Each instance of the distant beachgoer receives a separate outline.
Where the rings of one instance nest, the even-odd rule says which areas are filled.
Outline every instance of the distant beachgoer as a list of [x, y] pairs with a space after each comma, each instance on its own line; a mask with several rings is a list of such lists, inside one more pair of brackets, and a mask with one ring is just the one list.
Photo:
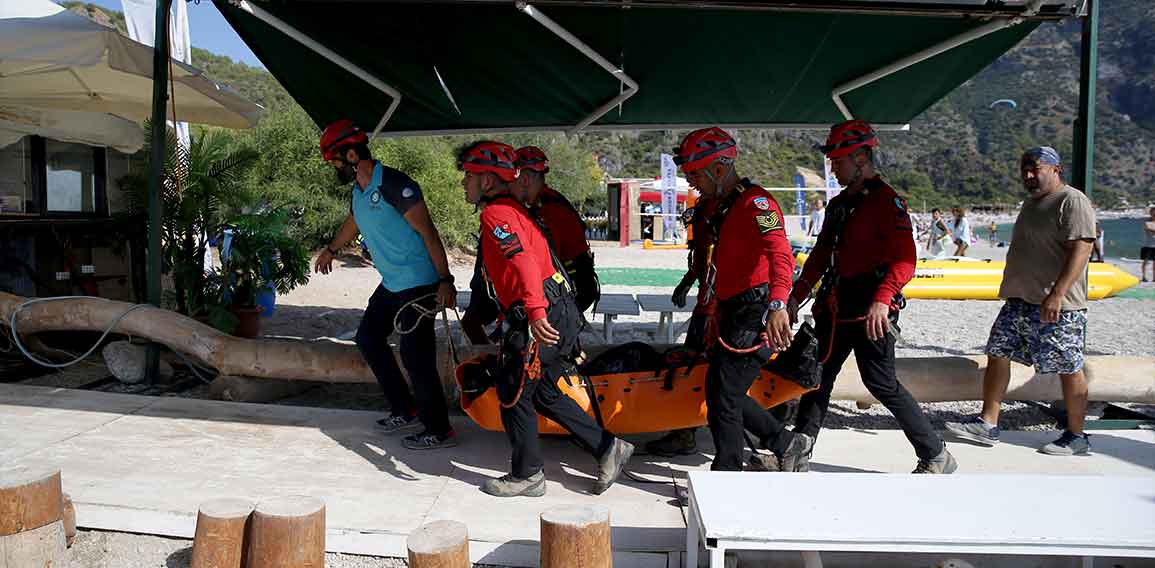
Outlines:
[[946, 429], [957, 437], [988, 446], [998, 444], [1000, 405], [1009, 383], [1011, 361], [1034, 366], [1038, 373], [1057, 373], [1060, 377], [1067, 414], [1067, 427], [1058, 439], [1041, 447], [1040, 452], [1052, 455], [1087, 454], [1090, 450], [1089, 438], [1083, 431], [1087, 402], [1087, 384], [1083, 370], [1088, 291], [1087, 265], [1095, 235], [1095, 219], [1090, 200], [1080, 191], [1064, 184], [1061, 176], [1062, 168], [1058, 153], [1051, 147], [1038, 147], [1023, 153], [1020, 166], [1023, 183], [1030, 196], [1024, 203], [1015, 224], [999, 293], [1005, 303], [992, 327], [986, 348], [988, 361], [983, 383], [983, 408], [981, 414], [968, 422], [946, 424]]
[[989, 242], [991, 246], [997, 246], [998, 237], [998, 228], [996, 223], [993, 220], [988, 227], [989, 237]]
[[1149, 211], [1150, 219], [1144, 223], [1144, 244], [1141, 248], [1140, 253], [1141, 263], [1141, 277], [1143, 282], [1149, 281], [1146, 275], [1148, 262], [1152, 262], [1152, 276], [1151, 280], [1155, 280], [1155, 207], [1151, 207]]
[[953, 242], [956, 246], [953, 256], [965, 256], [967, 250], [973, 241], [973, 234], [964, 209], [960, 207], [956, 207], [952, 211], [954, 218], [952, 229]]
[[1090, 259], [1091, 262], [1104, 262], [1103, 256], [1104, 246], [1104, 230], [1100, 221], [1096, 220], [1095, 227], [1096, 235]]
[[825, 218], [826, 213], [825, 208], [826, 204], [824, 199], [819, 198], [816, 202], [814, 207], [810, 214], [809, 220], [810, 220], [806, 235], [809, 236], [817, 236], [821, 231]]
[[928, 251], [928, 255], [932, 257], [941, 257], [946, 252], [947, 248], [952, 241], [950, 228], [943, 217], [940, 209], [936, 208], [932, 210], [932, 217], [927, 245]]

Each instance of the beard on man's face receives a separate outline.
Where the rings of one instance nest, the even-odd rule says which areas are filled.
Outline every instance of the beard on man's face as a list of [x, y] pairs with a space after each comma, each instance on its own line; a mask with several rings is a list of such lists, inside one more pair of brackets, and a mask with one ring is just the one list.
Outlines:
[[346, 161], [342, 166], [338, 167], [334, 166], [335, 172], [339, 181], [339, 183], [343, 185], [351, 183], [356, 178], [356, 170], [355, 165]]

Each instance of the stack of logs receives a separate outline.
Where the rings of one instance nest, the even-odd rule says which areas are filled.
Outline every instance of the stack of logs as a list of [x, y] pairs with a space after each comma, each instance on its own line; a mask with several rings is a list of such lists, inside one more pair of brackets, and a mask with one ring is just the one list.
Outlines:
[[285, 497], [262, 501], [254, 506], [252, 502], [239, 499], [219, 499], [204, 503], [199, 508], [190, 568], [323, 568], [325, 564], [325, 506], [320, 500], [309, 497]]
[[60, 470], [29, 467], [11, 467], [0, 469], [0, 566], [22, 567], [27, 566], [67, 566], [67, 550], [76, 534], [74, 509], [70, 498], [62, 492]]
[[[562, 506], [543, 512], [540, 517], [541, 552], [540, 563], [541, 568], [609, 568], [613, 567], [610, 518], [608, 509], [598, 506]], [[453, 521], [437, 521], [418, 528], [407, 540], [409, 568], [469, 568], [471, 564], [466, 525]]]
[[[199, 508], [190, 568], [323, 568], [325, 564], [325, 505], [312, 497], [287, 497], [262, 501], [257, 504], [242, 499], [222, 499], [205, 502]], [[0, 566], [67, 566], [67, 548], [76, 532], [71, 500], [62, 492], [60, 471], [20, 467], [0, 469]], [[548, 510], [540, 515], [541, 552], [540, 565], [544, 568], [609, 568], [613, 566], [609, 509], [598, 506], [564, 506]], [[421, 526], [406, 541], [410, 568], [470, 568], [467, 526], [455, 521], [439, 521]]]

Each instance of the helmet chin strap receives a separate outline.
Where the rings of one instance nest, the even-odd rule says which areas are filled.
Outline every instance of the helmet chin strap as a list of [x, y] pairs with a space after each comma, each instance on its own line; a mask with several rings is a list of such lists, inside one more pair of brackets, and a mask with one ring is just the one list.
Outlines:
[[714, 175], [712, 171], [708, 167], [704, 169], [704, 173], [709, 180], [714, 184], [714, 191], [715, 195], [719, 194], [723, 190], [727, 188], [723, 187], [723, 182], [734, 176], [735, 171], [731, 163], [730, 167], [727, 171], [720, 179]]

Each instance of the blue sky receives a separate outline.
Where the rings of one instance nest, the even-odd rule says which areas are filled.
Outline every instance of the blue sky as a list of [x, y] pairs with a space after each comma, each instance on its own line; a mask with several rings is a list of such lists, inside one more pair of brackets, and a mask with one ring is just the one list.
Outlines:
[[[187, 2], [190, 21], [190, 29], [192, 45], [220, 55], [224, 55], [252, 66], [264, 67], [225, 20], [210, 0], [202, 0], [198, 3], [194, 2]], [[123, 7], [120, 0], [85, 0], [107, 9], [123, 12]], [[197, 64], [194, 58], [193, 65]]]

